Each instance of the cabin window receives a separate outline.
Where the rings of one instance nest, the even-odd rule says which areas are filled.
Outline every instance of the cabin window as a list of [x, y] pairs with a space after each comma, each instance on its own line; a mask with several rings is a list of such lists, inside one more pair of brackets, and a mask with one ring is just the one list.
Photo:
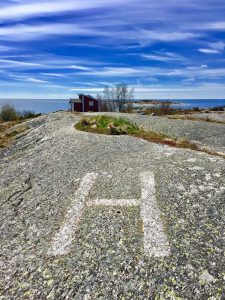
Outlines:
[[89, 107], [93, 107], [94, 105], [94, 101], [89, 101]]

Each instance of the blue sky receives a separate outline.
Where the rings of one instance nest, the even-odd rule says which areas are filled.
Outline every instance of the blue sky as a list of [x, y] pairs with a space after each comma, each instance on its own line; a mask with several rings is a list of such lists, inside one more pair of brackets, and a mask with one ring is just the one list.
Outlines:
[[109, 86], [123, 82], [135, 88], [135, 98], [177, 99], [182, 98], [198, 99], [205, 98], [225, 98], [225, 0], [191, 0], [185, 1], [173, 0], [109, 0], [59, 0], [0, 0], [0, 98], [67, 98], [82, 92], [95, 95], [103, 90], [105, 86]]

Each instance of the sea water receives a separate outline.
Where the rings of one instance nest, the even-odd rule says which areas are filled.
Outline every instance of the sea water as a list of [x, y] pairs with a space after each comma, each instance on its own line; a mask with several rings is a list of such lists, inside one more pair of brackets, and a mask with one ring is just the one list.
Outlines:
[[[42, 114], [56, 111], [61, 110], [69, 110], [70, 105], [69, 104], [69, 100], [67, 99], [0, 99], [0, 107], [5, 104], [9, 104], [14, 106], [16, 110], [21, 111], [28, 110], [32, 111], [36, 113], [42, 113]], [[204, 99], [198, 100], [179, 99], [175, 100], [173, 99], [170, 99], [161, 101], [172, 101], [176, 103], [175, 106], [181, 108], [193, 108], [191, 107], [208, 108], [218, 106], [225, 106], [225, 99], [216, 99], [208, 100]]]

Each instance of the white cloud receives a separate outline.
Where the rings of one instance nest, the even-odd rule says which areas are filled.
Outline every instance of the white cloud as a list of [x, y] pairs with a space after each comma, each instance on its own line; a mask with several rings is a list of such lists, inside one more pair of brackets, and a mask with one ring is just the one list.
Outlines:
[[86, 91], [84, 92], [97, 93], [102, 92], [102, 88], [85, 88], [76, 87], [68, 89], [71, 91], [75, 91], [79, 92], [83, 91], [82, 92]]
[[19, 56], [20, 55], [14, 56], [19, 59], [6, 59], [1, 56], [0, 61], [0, 65], [2, 70], [7, 69], [12, 69], [13, 72], [16, 69], [20, 71], [24, 69], [41, 70], [47, 75], [50, 73], [51, 76], [58, 77], [66, 76], [65, 71], [69, 73], [79, 71], [90, 71], [92, 70], [90, 66], [94, 65], [102, 65], [102, 62], [93, 60], [83, 59], [77, 59], [70, 56], [64, 56], [48, 54], [45, 55], [41, 54], [35, 54], [27, 56], [25, 55]]
[[42, 67], [43, 65], [38, 63], [28, 62], [24, 62], [20, 61], [10, 60], [0, 59], [1, 67], [4, 68], [21, 67]]
[[42, 80], [37, 78], [25, 76], [26, 75], [19, 75], [11, 74], [8, 76], [16, 80], [25, 82], [38, 83], [48, 83], [48, 81]]
[[86, 82], [87, 81], [83, 82], [77, 82], [77, 81], [73, 83], [78, 84], [82, 86], [87, 86], [96, 87], [97, 84], [96, 83]]
[[65, 74], [53, 73], [43, 73], [45, 72], [41, 73], [41, 75], [55, 77], [65, 77], [66, 75]]
[[[132, 29], [128, 31], [122, 28], [121, 27], [119, 36], [117, 30], [116, 32], [114, 27], [110, 28], [106, 28], [104, 25], [100, 26], [97, 24], [93, 25], [91, 21], [87, 22], [86, 24], [68, 23], [42, 23], [34, 25], [29, 25], [19, 24], [12, 26], [5, 26], [0, 28], [0, 40], [12, 41], [29, 40], [34, 40], [43, 39], [47, 37], [62, 36], [70, 35], [76, 37], [93, 37], [102, 38], [101, 44], [107, 41], [110, 41], [111, 45], [120, 43], [124, 44], [132, 42], [138, 43], [142, 46], [146, 46], [158, 42], [170, 42], [190, 40], [198, 38], [200, 34], [188, 32], [161, 31], [157, 31], [141, 29]], [[167, 56], [172, 57], [168, 52]]]
[[[95, 0], [89, 1], [75, 0], [77, 1], [67, 0], [62, 1], [58, 0], [52, 1], [47, 1], [39, 0], [38, 2], [33, 0], [28, 3], [23, 4], [19, 3], [12, 5], [5, 5], [1, 7], [0, 21], [13, 20], [18, 20], [30, 18], [38, 16], [52, 15], [61, 13], [66, 12], [76, 11], [84, 9], [89, 9], [101, 7], [105, 7], [109, 4], [103, 0]], [[110, 0], [110, 6], [116, 5], [122, 1], [116, 0]], [[125, 0], [122, 2], [126, 2]]]
[[205, 28], [210, 29], [219, 30], [223, 30], [221, 31], [225, 30], [225, 22], [223, 21], [219, 21], [221, 22], [215, 22], [209, 23], [205, 25]]
[[89, 75], [103, 77], [127, 77], [142, 76], [146, 76], [150, 74], [155, 74], [153, 73], [159, 72], [160, 69], [158, 68], [137, 67], [122, 67], [124, 68], [118, 67], [104, 67], [102, 68], [93, 69], [91, 70], [92, 71], [79, 73], [79, 75]]
[[182, 82], [187, 83], [194, 83], [196, 81], [195, 77], [189, 77], [187, 78], [182, 80]]
[[150, 39], [167, 42], [175, 41], [179, 41], [184, 40], [191, 39], [199, 37], [199, 34], [188, 32], [166, 31], [156, 31], [144, 30], [140, 30], [141, 38], [146, 39]]
[[189, 41], [189, 42], [201, 36], [200, 34], [189, 32], [168, 31], [158, 31], [142, 29], [135, 29], [129, 31], [125, 30], [121, 30], [119, 35], [118, 36], [118, 32], [112, 31], [114, 32], [110, 32], [111, 36], [110, 38], [111, 42], [113, 41], [117, 41], [117, 45], [120, 41], [125, 42], [139, 43], [140, 46], [143, 47], [159, 42], [168, 43], [170, 43], [178, 41]]
[[14, 48], [6, 46], [0, 46], [0, 52], [5, 52], [9, 51], [14, 50]]
[[219, 54], [220, 52], [221, 51], [214, 49], [210, 49], [202, 48], [197, 50], [200, 52], [206, 54]]
[[211, 99], [215, 98], [216, 93], [218, 99], [220, 98], [224, 98], [225, 90], [225, 84], [207, 84], [209, 83], [195, 85], [193, 89], [193, 82], [190, 82], [190, 86], [185, 86], [182, 84], [178, 84], [175, 86], [167, 86], [161, 85], [149, 87], [150, 86], [135, 86], [135, 98], [140, 99], [146, 98], [157, 99]]
[[74, 69], [79, 70], [90, 71], [91, 69], [91, 68], [78, 65], [69, 65], [64, 67], [67, 69]]
[[209, 46], [213, 49], [220, 51], [223, 51], [225, 48], [225, 43], [220, 41], [221, 42], [214, 42], [209, 44]]
[[38, 79], [36, 78], [26, 78], [25, 81], [35, 83], [49, 83], [47, 81]]
[[202, 65], [198, 67], [177, 68], [175, 69], [171, 68], [151, 67], [141, 67], [143, 66], [135, 67], [131, 67], [127, 68], [115, 67], [92, 68], [91, 71], [77, 73], [77, 76], [86, 76], [103, 77], [109, 79], [117, 77], [126, 78], [143, 78], [147, 80], [153, 76], [156, 77], [173, 77], [179, 79], [191, 78], [195, 77], [200, 79], [205, 78], [211, 79], [222, 78], [225, 76], [225, 68], [210, 68], [206, 65]]
[[167, 52], [163, 53], [157, 52], [150, 54], [141, 54], [140, 56], [145, 59], [155, 61], [167, 62], [176, 61], [184, 61], [185, 59], [184, 57], [175, 53]]
[[52, 24], [46, 23], [47, 24], [29, 25], [23, 25], [7, 26], [0, 28], [0, 39], [7, 40], [33, 40], [42, 38], [45, 36], [63, 35], [90, 36], [94, 36], [98, 35], [103, 36], [107, 36], [110, 34], [105, 32], [87, 28], [74, 24], [70, 24], [56, 23]]

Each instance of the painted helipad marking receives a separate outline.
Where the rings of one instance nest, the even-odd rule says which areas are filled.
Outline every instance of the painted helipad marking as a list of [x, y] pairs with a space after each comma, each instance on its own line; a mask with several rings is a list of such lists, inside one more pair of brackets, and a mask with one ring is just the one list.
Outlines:
[[155, 256], [160, 257], [169, 255], [170, 250], [166, 235], [163, 229], [163, 225], [161, 221], [159, 208], [158, 208], [155, 195], [155, 184], [154, 175], [149, 172], [144, 172], [140, 174], [142, 191], [141, 214], [143, 222], [144, 232], [144, 246], [145, 254], [149, 256]]
[[51, 248], [49, 252], [50, 255], [63, 255], [69, 252], [70, 246], [73, 240], [73, 235], [79, 223], [80, 218], [86, 206], [97, 206], [101, 205], [106, 206], [136, 206], [140, 205], [141, 209], [141, 216], [143, 221], [144, 243], [144, 251], [147, 256], [152, 256], [163, 257], [169, 255], [170, 249], [168, 241], [163, 229], [163, 225], [161, 221], [159, 208], [158, 208], [155, 196], [155, 185], [154, 174], [150, 172], [144, 172], [140, 174], [141, 186], [141, 199], [101, 199], [87, 200], [90, 191], [98, 175], [95, 173], [89, 173], [83, 178], [71, 204], [66, 214], [64, 222], [52, 242]]
[[58, 232], [53, 239], [51, 248], [48, 254], [58, 255], [62, 255], [67, 253], [72, 242], [73, 238], [73, 232], [75, 231], [78, 224], [84, 208], [85, 208], [86, 204], [85, 198], [87, 197], [98, 175], [97, 173], [87, 173], [83, 178], [78, 189], [77, 190], [74, 196], [74, 199], [71, 204], [66, 214], [64, 223], [63, 223]]
[[88, 206], [93, 206], [91, 205], [99, 206], [97, 205], [110, 206], [136, 206], [140, 205], [140, 201], [135, 199], [95, 199], [95, 200], [88, 202]]

